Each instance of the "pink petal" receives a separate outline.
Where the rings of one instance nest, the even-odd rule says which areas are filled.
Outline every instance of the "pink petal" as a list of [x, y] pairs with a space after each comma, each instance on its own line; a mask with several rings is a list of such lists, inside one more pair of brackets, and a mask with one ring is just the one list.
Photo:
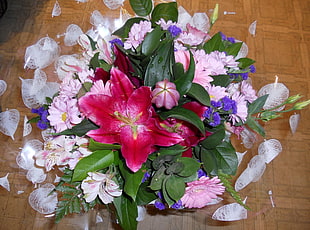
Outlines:
[[134, 91], [134, 87], [133, 85], [127, 76], [122, 72], [116, 68], [112, 68], [110, 72], [111, 72], [111, 81], [112, 85], [111, 89], [112, 93], [113, 96], [118, 97], [122, 100], [123, 100], [127, 101], [130, 96], [133, 92]]

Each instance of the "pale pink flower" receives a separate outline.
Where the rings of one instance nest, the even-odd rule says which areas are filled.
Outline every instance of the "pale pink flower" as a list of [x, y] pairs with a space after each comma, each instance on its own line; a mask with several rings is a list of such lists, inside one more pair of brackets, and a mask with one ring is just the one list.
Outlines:
[[166, 109], [170, 109], [175, 106], [178, 105], [178, 101], [180, 97], [180, 95], [178, 91], [177, 92], [176, 87], [174, 83], [170, 82], [166, 79], [164, 79], [164, 81], [157, 82], [155, 88], [152, 92], [152, 103], [155, 103], [158, 108], [165, 107]]
[[90, 90], [86, 95], [99, 94], [107, 95], [108, 96], [112, 96], [111, 93], [110, 89], [111, 83], [112, 82], [108, 81], [104, 84], [105, 83], [101, 80], [97, 80], [97, 82], [96, 80]]
[[206, 33], [192, 26], [188, 23], [186, 27], [188, 31], [184, 31], [181, 33], [176, 41], [178, 43], [184, 44], [192, 46], [196, 46], [209, 39], [210, 39], [210, 36]]
[[174, 52], [175, 58], [175, 62], [183, 64], [184, 70], [185, 71], [187, 71], [189, 67], [190, 61], [190, 52], [187, 50], [176, 50], [178, 51]]
[[237, 113], [235, 114], [231, 114], [230, 117], [231, 120], [233, 125], [236, 123], [241, 122], [247, 121], [246, 120], [248, 114], [247, 109], [248, 111], [247, 102], [245, 99], [245, 96], [240, 93], [241, 92], [236, 91], [232, 96], [232, 98], [231, 99], [235, 101], [237, 106]]
[[46, 171], [50, 171], [55, 165], [62, 166], [66, 165], [71, 158], [72, 158], [72, 154], [71, 152], [76, 142], [75, 138], [70, 137], [63, 135], [61, 135], [49, 140], [44, 143], [44, 148], [43, 150], [36, 153], [34, 157], [38, 166], [45, 167]]
[[169, 20], [166, 22], [162, 17], [156, 24], [160, 25], [163, 30], [167, 30], [169, 27], [174, 25], [180, 27], [180, 25], [179, 25], [175, 22], [171, 22], [173, 21]]
[[77, 73], [80, 81], [82, 82], [80, 83], [91, 82], [93, 81], [90, 79], [94, 77], [94, 72], [91, 68], [90, 70], [88, 69], [83, 69]]
[[88, 176], [85, 180], [82, 181], [81, 189], [82, 188], [86, 202], [90, 202], [94, 200], [97, 196], [98, 195], [101, 201], [105, 204], [107, 204], [113, 202], [114, 197], [120, 196], [122, 194], [122, 190], [120, 190], [118, 184], [114, 181], [112, 179], [112, 175], [110, 174], [104, 174], [97, 172], [90, 172], [89, 171]]
[[241, 93], [245, 96], [245, 100], [246, 100], [251, 103], [257, 99], [256, 91], [253, 89], [252, 85], [245, 81], [242, 81], [241, 86]]
[[183, 205], [187, 208], [201, 208], [205, 206], [219, 195], [222, 195], [225, 190], [225, 188], [217, 177], [210, 178], [205, 176], [202, 176], [202, 177], [195, 181], [187, 183], [187, 185], [186, 190], [184, 195], [181, 199], [182, 205]]
[[82, 86], [82, 83], [77, 79], [73, 79], [72, 77], [72, 73], [70, 73], [66, 75], [66, 76], [63, 80], [60, 86], [60, 90], [59, 94], [64, 95], [70, 97], [75, 97], [78, 93]]
[[147, 21], [142, 21], [139, 23], [135, 23], [131, 28], [127, 39], [124, 44], [124, 48], [126, 49], [130, 49], [133, 48], [135, 49], [141, 44], [145, 37], [147, 33], [152, 31], [151, 24], [151, 22]]
[[67, 129], [71, 129], [72, 128], [74, 124], [79, 124], [82, 120], [82, 118], [78, 109], [77, 100], [78, 99], [68, 97], [66, 96], [58, 96], [56, 97], [55, 97], [51, 105], [48, 110], [49, 114], [50, 115], [46, 118], [50, 121], [51, 126], [55, 127], [56, 132], [60, 132]]
[[228, 95], [227, 91], [226, 93], [226, 89], [225, 87], [210, 85], [210, 86], [206, 88], [208, 93], [209, 93], [210, 99], [217, 102], [218, 101], [222, 99], [224, 97]]
[[216, 51], [212, 52], [212, 53], [217, 55], [221, 60], [225, 67], [230, 68], [237, 68], [239, 64], [240, 63], [236, 61], [234, 57], [235, 56], [230, 55], [226, 55], [226, 53], [225, 52]]

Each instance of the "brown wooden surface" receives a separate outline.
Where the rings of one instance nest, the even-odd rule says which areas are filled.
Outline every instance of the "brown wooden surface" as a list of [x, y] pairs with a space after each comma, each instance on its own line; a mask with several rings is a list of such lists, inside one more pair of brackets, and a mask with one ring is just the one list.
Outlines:
[[[11, 109], [18, 109], [21, 114], [20, 126], [15, 134], [15, 141], [0, 133], [0, 177], [5, 176], [9, 171], [10, 192], [0, 187], [0, 230], [85, 229], [83, 217], [67, 218], [58, 225], [53, 225], [53, 220], [35, 212], [28, 204], [28, 195], [35, 187], [26, 179], [24, 170], [19, 169], [15, 161], [16, 156], [26, 140], [36, 138], [39, 134], [34, 130], [27, 138], [22, 137], [24, 115], [31, 115], [29, 110], [23, 104], [21, 97], [21, 82], [18, 77], [33, 78], [33, 70], [23, 70], [25, 48], [33, 44], [42, 37], [48, 35], [58, 41], [63, 47], [63, 38], [56, 39], [56, 35], [63, 33], [69, 24], [77, 24], [85, 31], [91, 28], [89, 17], [95, 8], [105, 15], [117, 15], [117, 11], [109, 12], [101, 0], [90, 0], [86, 3], [78, 3], [73, 0], [58, 0], [62, 8], [61, 16], [52, 18], [51, 13], [55, 0], [9, 0], [8, 10], [0, 21], [0, 79], [7, 81], [8, 89], [0, 98], [0, 105], [2, 110]], [[196, 212], [183, 212], [173, 215], [168, 215], [164, 212], [157, 214], [151, 213], [139, 226], [139, 230], [191, 230], [217, 229], [234, 230], [269, 230], [310, 229], [310, 207], [309, 168], [310, 132], [309, 109], [300, 112], [301, 120], [297, 133], [292, 135], [290, 131], [287, 116], [280, 120], [276, 120], [265, 126], [267, 133], [266, 139], [275, 138], [281, 141], [283, 148], [282, 153], [269, 165], [261, 180], [248, 186], [242, 193], [243, 197], [248, 196], [248, 203], [252, 209], [247, 220], [234, 222], [217, 222], [210, 219], [211, 209], [203, 209]], [[222, 31], [228, 36], [232, 36], [245, 42], [249, 47], [249, 57], [256, 60], [257, 73], [252, 76], [255, 88], [259, 88], [266, 84], [274, 82], [275, 75], [279, 75], [279, 82], [284, 82], [293, 94], [299, 93], [310, 99], [309, 85], [310, 75], [309, 57], [310, 53], [310, 0], [302, 0], [180, 0], [179, 4], [191, 13], [198, 12], [207, 12], [214, 7], [215, 3], [220, 3], [220, 16], [212, 32]], [[243, 169], [251, 157], [257, 154], [257, 146], [249, 150], [242, 165]], [[255, 20], [257, 20], [256, 36], [249, 35], [248, 27]], [[48, 74], [49, 82], [56, 79], [52, 67], [44, 69]], [[269, 189], [273, 191], [273, 197], [276, 207], [272, 208], [268, 194]], [[72, 53], [72, 48], [64, 47], [61, 54]], [[224, 15], [223, 11], [236, 12], [232, 15]], [[244, 150], [241, 146], [237, 145], [240, 152]], [[227, 202], [233, 201], [228, 198]], [[17, 193], [24, 190], [22, 194]]]

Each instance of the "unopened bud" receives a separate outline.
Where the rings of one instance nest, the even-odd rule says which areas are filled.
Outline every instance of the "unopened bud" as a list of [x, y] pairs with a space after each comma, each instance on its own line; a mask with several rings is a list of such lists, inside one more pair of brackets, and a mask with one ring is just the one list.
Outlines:
[[294, 110], [300, 110], [304, 108], [310, 104], [310, 98], [309, 100], [301, 102], [296, 103], [293, 107]]
[[213, 25], [218, 18], [219, 6], [219, 4], [216, 4], [212, 14], [211, 17], [211, 25]]
[[294, 103], [300, 99], [301, 97], [302, 99], [302, 96], [298, 94], [296, 95], [290, 96], [286, 101], [286, 103], [291, 104], [289, 103]]

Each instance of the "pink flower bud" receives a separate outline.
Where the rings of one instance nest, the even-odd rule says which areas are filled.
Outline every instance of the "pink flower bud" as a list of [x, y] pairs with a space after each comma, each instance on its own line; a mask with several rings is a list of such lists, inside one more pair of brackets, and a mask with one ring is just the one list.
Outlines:
[[155, 103], [158, 108], [163, 107], [167, 108], [165, 109], [170, 109], [175, 106], [178, 105], [178, 101], [180, 97], [179, 93], [176, 89], [176, 87], [174, 83], [170, 82], [166, 79], [165, 80], [158, 82], [157, 83], [154, 90], [152, 92], [152, 103]]

